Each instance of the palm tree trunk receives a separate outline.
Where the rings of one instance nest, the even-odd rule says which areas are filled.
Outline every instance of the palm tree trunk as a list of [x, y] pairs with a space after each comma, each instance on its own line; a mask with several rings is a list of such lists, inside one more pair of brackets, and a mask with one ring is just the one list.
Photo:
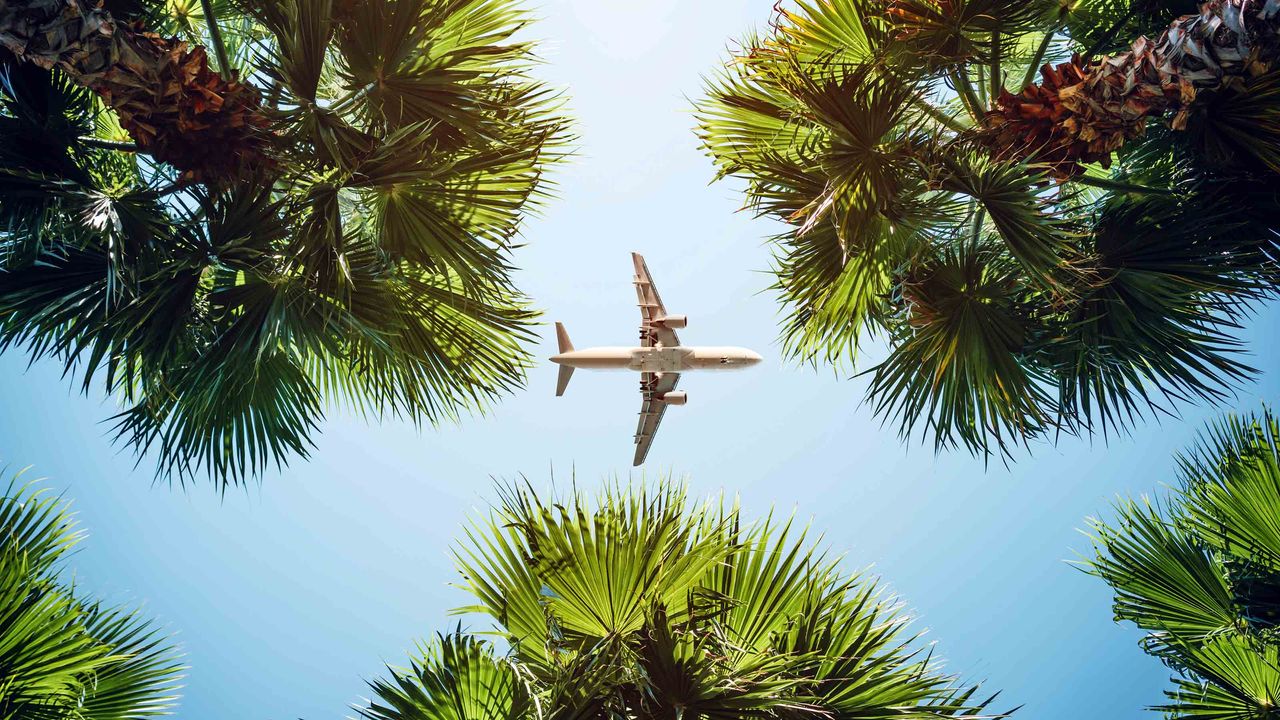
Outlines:
[[120, 122], [142, 151], [183, 171], [190, 178], [213, 183], [228, 182], [251, 168], [264, 166], [265, 124], [257, 89], [237, 81], [229, 71], [225, 79], [210, 69], [203, 47], [189, 48], [185, 43], [119, 23], [107, 12], [88, 0], [0, 0], [0, 44], [17, 58], [51, 70], [59, 70], [79, 84], [94, 90], [119, 116]]
[[1041, 68], [1043, 80], [1015, 95], [1004, 91], [987, 117], [987, 128], [982, 137], [1000, 156], [1047, 163], [1059, 178], [1075, 177], [1083, 171], [1082, 163], [1098, 162], [1108, 167], [1112, 153], [1128, 140], [1141, 136], [1148, 118], [1172, 114], [1170, 125], [1175, 129], [1185, 129], [1191, 105], [1200, 89], [1216, 87], [1228, 77], [1260, 72], [1270, 67], [1280, 53], [1280, 0], [1212, 0], [1203, 4], [1199, 13], [1176, 18], [1156, 42], [1140, 36], [1126, 53], [1089, 60], [1075, 56], [1069, 62]]

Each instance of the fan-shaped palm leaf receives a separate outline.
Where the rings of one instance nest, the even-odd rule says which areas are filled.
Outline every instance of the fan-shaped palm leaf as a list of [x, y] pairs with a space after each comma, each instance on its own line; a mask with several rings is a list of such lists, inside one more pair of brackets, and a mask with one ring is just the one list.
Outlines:
[[43, 490], [14, 478], [0, 497], [0, 718], [7, 720], [135, 720], [169, 713], [181, 671], [171, 645], [133, 611], [108, 609], [85, 601], [59, 578], [61, 558], [81, 539], [63, 501]]
[[210, 47], [258, 87], [263, 160], [236, 177], [182, 174], [107, 135], [122, 132], [110, 107], [68, 79], [71, 69], [48, 71], [4, 59], [0, 97], [0, 347], [24, 346], [33, 357], [53, 357], [82, 378], [84, 390], [100, 380], [125, 406], [114, 422], [118, 438], [142, 454], [155, 452], [160, 475], [182, 481], [207, 474], [220, 486], [242, 482], [309, 450], [327, 404], [346, 404], [371, 417], [396, 416], [430, 424], [481, 411], [523, 383], [535, 314], [512, 281], [512, 254], [522, 220], [546, 195], [545, 173], [566, 138], [555, 95], [530, 76], [531, 46], [513, 37], [528, 17], [512, 0], [386, 0], [364, 3], [299, 0], [144, 3], [120, 1], [92, 10], [98, 20], [112, 11]]
[[[887, 338], [890, 358], [872, 371], [871, 403], [882, 418], [895, 420], [903, 436], [932, 435], [936, 448], [962, 445], [975, 454], [1005, 453], [1034, 439], [1126, 430], [1145, 416], [1175, 412], [1181, 402], [1219, 402], [1254, 373], [1240, 358], [1240, 317], [1277, 288], [1275, 204], [1267, 139], [1274, 135], [1270, 29], [1280, 13], [1253, 1], [1207, 3], [1204, 17], [1184, 18], [1169, 32], [1164, 55], [1190, 72], [1225, 80], [1181, 107], [1174, 132], [1143, 134], [1142, 116], [1173, 96], [1176, 83], [1126, 83], [1119, 67], [1154, 69], [1146, 49], [1109, 61], [1065, 60], [1074, 51], [1110, 47], [1117, 34], [1146, 26], [1162, 31], [1180, 4], [1095, 0], [1067, 3], [990, 0], [815, 0], [780, 9], [768, 33], [750, 36], [707, 84], [707, 98], [698, 105], [699, 136], [720, 177], [745, 180], [745, 207], [785, 225], [773, 239], [784, 348], [793, 358], [856, 366], [857, 351], [866, 337]], [[953, 283], [951, 304], [920, 286], [961, 255], [981, 252], [988, 277]], [[1232, 38], [1254, 39], [1266, 58], [1247, 72]], [[1214, 47], [1230, 72], [1212, 70]], [[1105, 69], [1106, 80], [1089, 80], [1088, 68]], [[1223, 212], [1235, 203], [1251, 208], [1247, 213]], [[1254, 202], [1225, 199], [1245, 191]], [[1046, 82], [1030, 85], [1043, 65]]]
[[1268, 410], [1256, 416], [1230, 416], [1213, 426], [1193, 449], [1179, 458], [1182, 486], [1163, 513], [1150, 503], [1122, 502], [1115, 522], [1093, 522], [1097, 557], [1085, 567], [1113, 586], [1117, 619], [1128, 619], [1147, 631], [1143, 646], [1178, 672], [1167, 704], [1156, 708], [1172, 717], [1202, 720], [1268, 716], [1280, 693], [1280, 646], [1275, 629], [1280, 625], [1280, 574], [1275, 563], [1280, 556], [1280, 535], [1275, 528], [1280, 512], [1280, 425]]
[[392, 669], [394, 679], [373, 681], [369, 684], [377, 698], [368, 708], [358, 708], [361, 717], [370, 720], [523, 720], [529, 716], [532, 701], [523, 682], [511, 664], [497, 656], [490, 644], [458, 633], [442, 635], [419, 651], [410, 668], [402, 670]]
[[[469, 528], [466, 541], [454, 551], [467, 589], [478, 602], [458, 612], [485, 614], [511, 649], [504, 659], [484, 655], [484, 671], [516, 678], [528, 694], [522, 717], [563, 719], [612, 717], [705, 718], [971, 717], [987, 705], [974, 699], [974, 689], [941, 672], [904, 632], [906, 621], [868, 578], [848, 575], [789, 520], [744, 524], [738, 506], [720, 502], [691, 503], [683, 486], [666, 482], [653, 486], [626, 487], [615, 482], [592, 501], [575, 490], [563, 498], [542, 498], [526, 484], [505, 487], [499, 507]], [[363, 714], [372, 720], [446, 717], [428, 709], [447, 693], [434, 689], [458, 678], [475, 678], [474, 661], [431, 651], [427, 660], [374, 685], [377, 697]], [[510, 705], [496, 702], [501, 718]], [[460, 637], [443, 643], [466, 644]], [[455, 672], [450, 662], [466, 665]]]

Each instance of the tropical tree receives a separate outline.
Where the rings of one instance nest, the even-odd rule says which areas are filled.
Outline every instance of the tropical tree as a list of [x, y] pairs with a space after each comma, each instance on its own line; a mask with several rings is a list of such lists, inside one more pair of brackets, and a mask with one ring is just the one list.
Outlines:
[[67, 510], [67, 503], [30, 484], [21, 484], [14, 477], [0, 498], [0, 720], [133, 720], [167, 714], [174, 702], [182, 670], [173, 647], [134, 611], [107, 607], [89, 598], [61, 578], [66, 557], [82, 538]]
[[1004, 454], [1036, 438], [1126, 431], [1141, 418], [1176, 411], [1182, 402], [1221, 400], [1254, 373], [1239, 357], [1241, 318], [1274, 290], [1280, 165], [1274, 162], [1280, 106], [1276, 2], [1230, 0], [1196, 4], [1172, 0], [801, 0], [784, 6], [767, 32], [747, 37], [722, 71], [708, 81], [707, 98], [699, 104], [699, 132], [719, 174], [745, 182], [746, 207], [781, 224], [774, 238], [776, 285], [784, 309], [783, 346], [793, 358], [852, 367], [870, 338], [885, 341], [888, 353], [867, 372], [869, 405], [904, 436], [932, 436], [937, 449], [961, 445], [978, 455]]
[[1120, 502], [1113, 522], [1091, 521], [1097, 556], [1085, 568], [1111, 585], [1115, 593], [1115, 615], [1146, 631], [1141, 646], [1176, 672], [1165, 703], [1154, 708], [1175, 719], [1272, 718], [1280, 698], [1280, 528], [1280, 424], [1269, 410], [1257, 416], [1229, 417], [1214, 426], [1194, 449], [1180, 458], [1180, 487], [1163, 506], [1149, 500]]
[[225, 488], [308, 451], [326, 406], [341, 402], [366, 415], [433, 423], [483, 409], [523, 382], [535, 313], [512, 281], [512, 253], [522, 219], [546, 192], [543, 173], [560, 154], [566, 137], [555, 94], [530, 76], [531, 46], [512, 37], [529, 18], [512, 0], [200, 0], [11, 0], [0, 6], [0, 346], [59, 360], [84, 391], [101, 386], [125, 405], [113, 419], [116, 436], [140, 454], [155, 450], [160, 474], [183, 481], [203, 472]]
[[464, 587], [477, 602], [458, 611], [491, 620], [497, 643], [456, 630], [420, 647], [409, 666], [371, 683], [374, 698], [358, 712], [365, 720], [505, 720], [555, 718], [953, 718], [978, 716], [988, 702], [976, 699], [977, 688], [941, 673], [931, 655], [916, 645], [896, 604], [867, 577], [848, 575], [792, 521], [769, 517], [754, 525], [745, 525], [738, 507], [719, 500], [691, 504], [683, 487], [665, 482], [655, 487], [607, 488], [593, 503], [575, 490], [569, 497], [545, 499], [525, 487], [507, 487], [499, 506], [473, 523], [454, 552]]

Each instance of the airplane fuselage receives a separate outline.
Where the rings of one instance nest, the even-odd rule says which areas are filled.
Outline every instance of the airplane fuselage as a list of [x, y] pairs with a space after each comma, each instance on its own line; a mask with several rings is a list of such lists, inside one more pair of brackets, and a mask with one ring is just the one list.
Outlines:
[[588, 369], [616, 369], [658, 373], [700, 370], [723, 370], [740, 369], [757, 364], [762, 357], [749, 349], [737, 347], [702, 347], [681, 345], [673, 347], [600, 347], [564, 352], [552, 357], [553, 362], [570, 367]]

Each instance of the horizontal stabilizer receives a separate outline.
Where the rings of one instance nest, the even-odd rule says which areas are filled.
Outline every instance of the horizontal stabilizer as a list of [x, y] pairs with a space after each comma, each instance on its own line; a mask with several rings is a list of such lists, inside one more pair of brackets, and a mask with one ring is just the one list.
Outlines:
[[575, 369], [574, 366], [560, 365], [557, 383], [556, 396], [562, 396], [564, 393]]

